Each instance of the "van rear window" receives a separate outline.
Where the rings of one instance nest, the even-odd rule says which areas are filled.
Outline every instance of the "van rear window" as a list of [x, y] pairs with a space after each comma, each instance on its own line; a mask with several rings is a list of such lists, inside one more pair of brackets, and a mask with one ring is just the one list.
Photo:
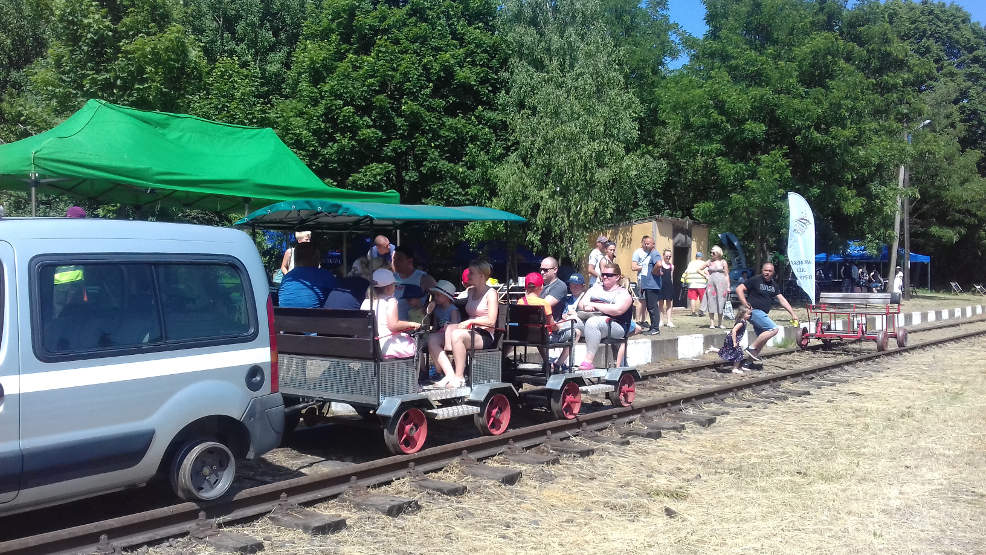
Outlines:
[[251, 328], [248, 313], [244, 286], [239, 274], [233, 266], [208, 264], [192, 265], [171, 264], [159, 266], [158, 278], [167, 337], [172, 340], [181, 340], [226, 337], [247, 334]]
[[112, 263], [100, 262], [68, 264], [59, 262], [38, 264], [35, 285], [40, 341], [35, 336], [35, 349], [42, 359], [64, 360], [97, 356], [113, 356], [146, 350], [192, 347], [224, 340], [249, 339], [255, 328], [246, 293], [248, 289], [237, 265], [221, 263]]

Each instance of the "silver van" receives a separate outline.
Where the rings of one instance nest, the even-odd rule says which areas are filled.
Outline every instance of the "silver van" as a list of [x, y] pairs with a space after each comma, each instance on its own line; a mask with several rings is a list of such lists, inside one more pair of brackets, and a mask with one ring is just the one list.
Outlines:
[[254, 458], [278, 445], [283, 431], [284, 407], [278, 388], [276, 352], [270, 325], [272, 311], [265, 272], [253, 241], [242, 231], [193, 225], [87, 219], [0, 219], [0, 515], [141, 485], [158, 476], [168, 479], [179, 498], [205, 502], [227, 494], [235, 475], [237, 458]]

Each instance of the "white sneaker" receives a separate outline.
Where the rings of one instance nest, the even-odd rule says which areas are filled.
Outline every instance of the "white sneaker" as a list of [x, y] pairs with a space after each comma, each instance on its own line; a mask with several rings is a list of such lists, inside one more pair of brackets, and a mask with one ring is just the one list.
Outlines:
[[672, 328], [677, 327], [674, 324], [669, 322], [669, 323], [664, 324], [666, 325], [666, 327]]
[[737, 368], [733, 368], [731, 371], [731, 373], [736, 374], [744, 374], [744, 371], [741, 369]]

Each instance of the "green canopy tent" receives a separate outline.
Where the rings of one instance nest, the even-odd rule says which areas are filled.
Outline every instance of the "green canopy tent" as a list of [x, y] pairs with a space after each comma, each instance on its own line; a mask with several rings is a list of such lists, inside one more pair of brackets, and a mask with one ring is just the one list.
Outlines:
[[36, 189], [80, 198], [143, 207], [157, 204], [211, 210], [226, 213], [242, 210], [249, 212], [251, 202], [267, 202], [302, 197], [327, 198], [345, 201], [400, 202], [397, 192], [361, 192], [326, 186], [270, 129], [225, 124], [187, 115], [139, 110], [99, 100], [89, 100], [85, 106], [55, 128], [32, 137], [0, 146], [0, 188], [31, 191], [33, 213]]
[[402, 227], [435, 223], [465, 223], [481, 221], [526, 222], [523, 217], [507, 212], [491, 208], [474, 206], [446, 207], [427, 205], [386, 204], [371, 202], [338, 202], [333, 200], [311, 199], [294, 199], [273, 204], [257, 210], [236, 222], [235, 226], [281, 230], [314, 229], [325, 231], [366, 231], [377, 228], [401, 229]]
[[[446, 207], [427, 205], [408, 205], [367, 202], [340, 202], [318, 199], [295, 199], [277, 203], [257, 210], [236, 222], [234, 226], [285, 231], [303, 229], [342, 232], [364, 232], [382, 228], [399, 229], [436, 223], [459, 224], [482, 221], [496, 221], [519, 223], [526, 222], [525, 218], [512, 213], [491, 208], [475, 206]], [[343, 264], [348, 265], [348, 256], [344, 251]]]

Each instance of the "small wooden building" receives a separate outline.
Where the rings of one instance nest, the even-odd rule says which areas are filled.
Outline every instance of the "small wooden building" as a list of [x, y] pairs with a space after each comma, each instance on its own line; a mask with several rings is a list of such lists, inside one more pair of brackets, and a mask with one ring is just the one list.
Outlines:
[[[686, 219], [656, 216], [634, 221], [607, 226], [592, 234], [588, 241], [593, 246], [598, 235], [603, 234], [616, 243], [617, 249], [616, 261], [624, 272], [633, 282], [637, 280], [630, 266], [632, 253], [640, 247], [642, 236], [649, 235], [655, 239], [655, 248], [661, 251], [671, 248], [673, 263], [675, 267], [674, 282], [678, 288], [681, 275], [690, 260], [694, 259], [696, 253], [701, 252], [708, 258], [708, 250], [711, 246], [709, 239], [709, 226]], [[677, 294], [675, 304], [679, 304]]]

